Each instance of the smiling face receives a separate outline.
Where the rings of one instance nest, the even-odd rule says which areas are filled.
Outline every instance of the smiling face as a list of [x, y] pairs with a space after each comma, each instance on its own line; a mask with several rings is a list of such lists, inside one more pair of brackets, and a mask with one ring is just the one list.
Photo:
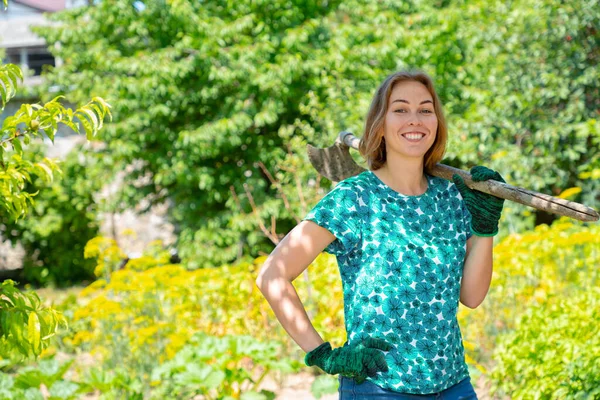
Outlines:
[[384, 126], [384, 136], [386, 144], [387, 159], [391, 156], [405, 158], [423, 158], [435, 141], [438, 124], [438, 120], [434, 108], [433, 99], [426, 86], [419, 82], [413, 81], [403, 81], [396, 84], [390, 95]]

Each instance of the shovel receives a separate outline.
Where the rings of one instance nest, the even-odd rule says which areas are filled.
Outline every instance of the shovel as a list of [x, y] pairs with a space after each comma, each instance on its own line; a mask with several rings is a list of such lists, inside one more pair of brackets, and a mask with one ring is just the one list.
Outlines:
[[[501, 198], [512, 201], [547, 212], [583, 221], [598, 221], [600, 216], [594, 209], [578, 203], [536, 192], [493, 180], [474, 182], [468, 172], [439, 163], [430, 171], [431, 175], [451, 181], [453, 173], [461, 176], [468, 187]], [[365, 169], [356, 164], [349, 152], [350, 147], [358, 150], [360, 140], [349, 131], [342, 131], [332, 146], [322, 149], [307, 145], [308, 156], [314, 168], [322, 175], [335, 183], [365, 171]]]

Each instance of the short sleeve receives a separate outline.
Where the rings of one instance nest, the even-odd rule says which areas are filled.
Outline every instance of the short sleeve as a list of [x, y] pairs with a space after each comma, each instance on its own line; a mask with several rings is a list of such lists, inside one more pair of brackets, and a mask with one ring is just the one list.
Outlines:
[[338, 256], [343, 256], [350, 252], [359, 243], [361, 235], [360, 230], [360, 217], [358, 211], [358, 197], [354, 189], [348, 184], [346, 184], [342, 181], [319, 201], [307, 215], [303, 220], [311, 221], [328, 230], [337, 238], [327, 246], [323, 251]]

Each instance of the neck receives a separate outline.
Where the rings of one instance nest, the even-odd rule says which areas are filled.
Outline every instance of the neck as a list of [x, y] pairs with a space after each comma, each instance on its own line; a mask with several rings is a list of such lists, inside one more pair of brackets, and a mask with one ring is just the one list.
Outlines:
[[422, 158], [415, 160], [401, 160], [392, 158], [388, 158], [383, 166], [378, 171], [377, 176], [392, 189], [406, 195], [419, 195], [424, 193], [428, 188], [427, 180], [424, 175], [424, 159]]

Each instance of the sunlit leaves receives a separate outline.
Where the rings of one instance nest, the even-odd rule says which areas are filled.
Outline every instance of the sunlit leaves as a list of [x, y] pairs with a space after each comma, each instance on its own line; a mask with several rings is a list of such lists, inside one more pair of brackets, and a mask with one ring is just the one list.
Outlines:
[[[521, 397], [531, 397], [541, 392], [539, 383], [547, 395], [560, 387], [561, 380], [570, 381], [566, 376], [594, 376], [598, 371], [586, 364], [593, 359], [582, 359], [582, 365], [576, 365], [576, 358], [564, 351], [551, 354], [558, 346], [570, 347], [598, 352], [600, 342], [588, 339], [597, 336], [594, 331], [595, 326], [585, 322], [595, 319], [591, 315], [597, 315], [600, 298], [597, 289], [600, 278], [600, 225], [591, 223], [572, 222], [564, 216], [550, 225], [539, 225], [534, 230], [508, 236], [494, 247], [494, 274], [490, 290], [484, 303], [476, 310], [461, 309], [458, 316], [462, 326], [468, 326], [463, 335], [465, 340], [477, 344], [476, 348], [470, 355], [475, 358], [488, 358], [493, 353], [495, 359], [502, 362], [491, 369], [494, 386], [504, 388], [511, 396], [519, 388]], [[568, 388], [568, 392], [571, 396], [578, 392], [576, 383]], [[532, 376], [544, 379], [543, 384], [537, 379], [535, 385], [527, 378]], [[557, 393], [554, 397], [563, 398], [571, 397]], [[568, 299], [569, 307], [561, 299]], [[584, 308], [586, 303], [592, 308]], [[496, 348], [498, 342], [503, 344]], [[565, 362], [569, 367], [563, 368]]]
[[4, 110], [6, 103], [16, 94], [18, 85], [18, 80], [23, 80], [23, 76], [22, 72], [16, 65], [10, 64], [0, 65], [0, 99], [2, 103], [2, 107], [0, 108], [0, 112]]
[[497, 365], [492, 375], [495, 392], [507, 394], [514, 398], [597, 398], [600, 393], [600, 335], [592, 327], [600, 318], [600, 289], [591, 286], [590, 289], [566, 296], [550, 295], [548, 301], [542, 305], [529, 309], [519, 318], [514, 331], [500, 338], [494, 358]]
[[[37, 175], [50, 184], [53, 180], [53, 173], [62, 173], [56, 162], [44, 157], [43, 162], [31, 162], [23, 160], [23, 143], [28, 146], [32, 136], [45, 135], [54, 143], [54, 137], [58, 129], [58, 124], [64, 124], [80, 134], [80, 123], [88, 140], [92, 140], [103, 126], [103, 121], [107, 116], [112, 119], [110, 105], [102, 97], [94, 97], [91, 101], [75, 111], [66, 108], [57, 101], [65, 96], [58, 96], [43, 105], [35, 104], [22, 104], [15, 114], [6, 117], [0, 129], [0, 194], [0, 208], [7, 210], [12, 217], [17, 220], [26, 216], [28, 208], [26, 201], [30, 201], [33, 206], [33, 197], [37, 194], [23, 192], [26, 182], [31, 182], [30, 174]], [[13, 96], [16, 90], [16, 77], [23, 78], [20, 70], [16, 65], [9, 64], [0, 66], [0, 79], [4, 84], [1, 90], [3, 105]], [[12, 154], [8, 153], [9, 144], [12, 148]], [[7, 160], [4, 154], [11, 155]]]
[[49, 344], [48, 339], [55, 335], [61, 325], [67, 328], [67, 322], [62, 314], [52, 309], [42, 305], [40, 299], [35, 292], [22, 292], [15, 287], [15, 282], [9, 279], [4, 281], [0, 286], [0, 345], [4, 347], [3, 353], [8, 354], [7, 349], [12, 348], [16, 349], [22, 358], [33, 356], [37, 357]]

